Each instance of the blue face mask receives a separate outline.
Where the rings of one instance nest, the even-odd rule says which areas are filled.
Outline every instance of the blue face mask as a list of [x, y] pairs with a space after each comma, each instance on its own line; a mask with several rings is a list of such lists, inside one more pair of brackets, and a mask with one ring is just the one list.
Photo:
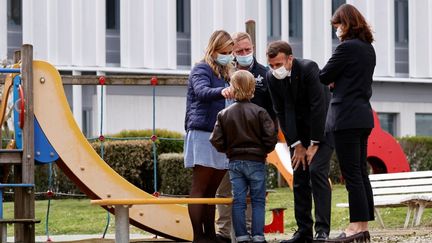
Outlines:
[[251, 65], [253, 61], [253, 52], [249, 54], [244, 56], [236, 56], [236, 59], [239, 65], [243, 67], [247, 67]]
[[225, 55], [221, 54], [220, 54], [218, 52], [217, 57], [215, 61], [220, 65], [224, 66], [230, 63], [231, 61], [232, 63], [233, 58], [234, 58], [232, 54]]

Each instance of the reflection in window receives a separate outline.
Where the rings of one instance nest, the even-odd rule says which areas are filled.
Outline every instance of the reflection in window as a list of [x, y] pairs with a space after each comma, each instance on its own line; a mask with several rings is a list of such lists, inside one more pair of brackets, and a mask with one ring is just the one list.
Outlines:
[[106, 0], [106, 64], [115, 66], [120, 64], [120, 0]]
[[378, 117], [380, 122], [381, 128], [389, 133], [393, 136], [396, 136], [396, 125], [397, 113], [378, 113]]
[[8, 24], [11, 25], [13, 25], [20, 26], [22, 22], [22, 1], [20, 0], [8, 0], [7, 5], [8, 3], [7, 14]]
[[14, 51], [19, 50], [22, 44], [22, 0], [8, 0], [7, 3], [7, 55], [8, 59], [12, 59]]
[[177, 0], [176, 13], [177, 43], [177, 64], [181, 69], [182, 67], [186, 68], [190, 67], [191, 63], [191, 35], [190, 30], [191, 26], [190, 19], [191, 18], [190, 9], [191, 9], [190, 0]]
[[432, 114], [417, 113], [415, 116], [416, 124], [416, 135], [419, 136], [432, 136]]
[[289, 3], [289, 40], [290, 44], [292, 47], [294, 56], [301, 58], [303, 53], [302, 48], [302, 0], [290, 0]]
[[268, 37], [268, 41], [280, 40], [281, 36], [281, 0], [267, 0], [267, 25]]
[[[332, 10], [331, 15], [332, 17], [335, 11], [336, 13], [336, 9], [338, 9], [341, 5], [346, 3], [346, 0], [332, 0]], [[337, 43], [339, 43], [339, 41], [337, 37], [336, 36], [336, 30], [333, 28], [332, 34], [333, 44], [336, 42]], [[329, 23], [330, 25], [330, 20]]]
[[119, 5], [118, 7], [119, 3], [117, 0], [106, 0], [106, 28], [109, 29], [118, 29], [119, 27]]
[[395, 0], [394, 7], [395, 5], [395, 58], [396, 64], [395, 69], [396, 73], [408, 73], [409, 69], [409, 61], [408, 63], [409, 56], [409, 51], [408, 44], [409, 40], [408, 19], [408, 0]]

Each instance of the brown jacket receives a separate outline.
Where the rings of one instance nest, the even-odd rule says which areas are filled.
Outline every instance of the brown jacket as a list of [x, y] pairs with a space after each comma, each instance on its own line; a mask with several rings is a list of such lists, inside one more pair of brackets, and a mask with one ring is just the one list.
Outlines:
[[210, 141], [216, 149], [220, 152], [226, 153], [230, 161], [235, 160], [248, 160], [265, 162], [267, 156], [274, 148], [277, 141], [277, 132], [274, 123], [265, 109], [254, 104], [248, 101], [236, 102], [218, 113], [216, 123], [213, 132], [210, 137]]

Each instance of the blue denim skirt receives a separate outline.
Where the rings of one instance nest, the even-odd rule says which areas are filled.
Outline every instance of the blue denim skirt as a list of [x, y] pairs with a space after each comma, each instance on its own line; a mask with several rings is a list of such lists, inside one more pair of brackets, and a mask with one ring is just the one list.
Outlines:
[[187, 132], [185, 137], [184, 148], [184, 164], [186, 168], [191, 168], [195, 166], [195, 165], [199, 165], [207, 167], [211, 167], [217, 169], [228, 169], [228, 159], [224, 153], [219, 153], [212, 145], [209, 140], [211, 134], [212, 133], [198, 130], [191, 130]]

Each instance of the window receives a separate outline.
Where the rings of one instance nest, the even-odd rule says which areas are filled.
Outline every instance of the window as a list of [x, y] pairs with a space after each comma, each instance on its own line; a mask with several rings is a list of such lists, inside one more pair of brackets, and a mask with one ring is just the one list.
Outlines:
[[20, 50], [22, 43], [22, 0], [8, 0], [7, 3], [7, 56], [11, 59], [15, 50]]
[[432, 136], [432, 114], [426, 114], [418, 113], [415, 115], [416, 125], [416, 135], [421, 136]]
[[267, 0], [267, 37], [268, 41], [280, 40], [281, 36], [281, 0]]
[[177, 19], [177, 65], [181, 67], [188, 68], [191, 64], [191, 35], [190, 30], [191, 26], [190, 19], [190, 10], [191, 6], [190, 4], [190, 0], [177, 0], [177, 6], [176, 10], [177, 16], [176, 21]]
[[[333, 17], [333, 15], [338, 8], [342, 5], [346, 3], [346, 0], [332, 0], [332, 10], [331, 14]], [[340, 42], [335, 33], [336, 30], [332, 27], [332, 45], [333, 53], [336, 47]]]
[[82, 112], [82, 132], [86, 137], [87, 138], [91, 138], [92, 134], [92, 130], [91, 123], [92, 125], [91, 116], [91, 110], [87, 109], [84, 109]]
[[302, 56], [302, 0], [290, 0], [289, 3], [289, 40], [291, 47], [292, 47], [294, 56], [301, 58]]
[[395, 69], [396, 73], [408, 73], [409, 69], [409, 61], [408, 63], [409, 55], [409, 51], [408, 44], [409, 40], [408, 19], [408, 0], [395, 0], [395, 5], [394, 3], [395, 9], [395, 58], [396, 64]]
[[8, 0], [7, 5], [8, 3], [7, 13], [8, 21], [8, 25], [10, 25], [21, 26], [22, 20], [22, 2], [21, 0], [15, 1], [17, 0]]
[[108, 64], [115, 65], [120, 63], [120, 0], [106, 0], [106, 63]]
[[378, 117], [380, 122], [381, 128], [389, 133], [393, 136], [397, 136], [396, 124], [397, 122], [397, 113], [378, 113]]

